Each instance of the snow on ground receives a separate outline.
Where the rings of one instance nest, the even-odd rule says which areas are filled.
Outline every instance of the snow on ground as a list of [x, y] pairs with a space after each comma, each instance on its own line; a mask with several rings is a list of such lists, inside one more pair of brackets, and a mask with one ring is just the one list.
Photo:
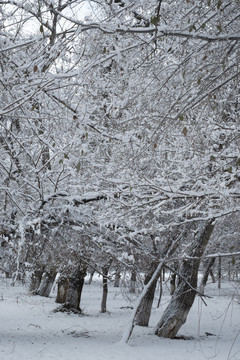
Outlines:
[[131, 310], [127, 295], [121, 290], [110, 285], [108, 299], [108, 313], [100, 315], [101, 291], [100, 278], [96, 277], [91, 285], [86, 284], [83, 291], [81, 305], [85, 315], [78, 315], [52, 312], [57, 306], [54, 293], [48, 298], [30, 295], [25, 287], [18, 284], [12, 287], [7, 279], [0, 279], [0, 360], [28, 360], [32, 359], [95, 360], [177, 360], [181, 359], [188, 360], [212, 359], [223, 360], [240, 360], [240, 282], [223, 283], [222, 289], [218, 290], [216, 284], [207, 285], [206, 294], [213, 297], [207, 300], [207, 308], [199, 297], [197, 297], [186, 323], [181, 329], [178, 335], [187, 337], [188, 341], [180, 338], [174, 340], [159, 338], [154, 335], [154, 328], [169, 300], [168, 291], [165, 287], [160, 309], [156, 308], [157, 298], [153, 309], [149, 328], [136, 327], [128, 345], [119, 343], [122, 334], [129, 325]]

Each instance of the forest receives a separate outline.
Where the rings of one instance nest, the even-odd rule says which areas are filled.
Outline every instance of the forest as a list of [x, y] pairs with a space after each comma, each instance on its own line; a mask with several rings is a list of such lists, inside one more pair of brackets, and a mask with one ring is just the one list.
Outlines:
[[239, 293], [240, 249], [240, 151], [240, 0], [168, 0], [2, 0], [0, 4], [0, 275], [14, 287], [23, 284], [35, 299], [50, 297], [54, 283], [57, 288], [56, 300], [59, 312], [78, 316], [82, 315], [81, 297], [86, 277], [100, 276], [102, 297], [99, 311], [103, 314], [108, 312], [107, 298], [109, 283], [117, 288], [123, 286], [136, 299], [130, 304], [129, 324], [122, 336], [122, 343], [127, 344], [138, 327], [148, 327], [154, 302], [158, 296], [158, 307], [168, 282], [170, 294], [168, 304], [154, 326], [152, 337], [175, 339], [185, 322], [196, 298], [206, 303], [205, 287], [210, 277], [220, 290], [222, 279], [234, 282]]

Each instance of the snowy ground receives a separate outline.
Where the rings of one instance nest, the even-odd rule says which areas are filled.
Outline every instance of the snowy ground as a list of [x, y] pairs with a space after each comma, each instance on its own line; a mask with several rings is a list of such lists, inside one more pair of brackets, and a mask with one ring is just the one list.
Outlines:
[[128, 345], [119, 343], [121, 336], [129, 323], [131, 309], [125, 307], [130, 305], [123, 291], [110, 286], [108, 300], [109, 313], [100, 314], [101, 290], [100, 278], [96, 277], [91, 285], [84, 285], [81, 306], [84, 311], [84, 315], [69, 315], [65, 313], [55, 313], [51, 311], [57, 307], [54, 292], [50, 298], [29, 295], [27, 288], [20, 285], [13, 287], [4, 279], [0, 279], [0, 360], [61, 359], [66, 360], [136, 360], [197, 360], [214, 358], [218, 360], [240, 360], [240, 282], [224, 283], [222, 289], [218, 291], [216, 283], [207, 286], [205, 293], [213, 297], [207, 300], [207, 308], [198, 297], [185, 324], [177, 335], [189, 337], [189, 340], [178, 339], [172, 340], [159, 338], [154, 335], [154, 327], [158, 321], [169, 299], [168, 291], [165, 287], [161, 306], [158, 310], [155, 305], [152, 314], [149, 328], [136, 327]]

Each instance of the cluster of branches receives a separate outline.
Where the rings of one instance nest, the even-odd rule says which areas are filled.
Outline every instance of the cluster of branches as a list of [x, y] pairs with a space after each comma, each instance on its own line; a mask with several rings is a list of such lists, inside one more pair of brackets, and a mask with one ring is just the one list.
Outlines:
[[[240, 177], [239, 136], [240, 93], [239, 84], [239, 1], [209, 0], [206, 4], [199, 0], [190, 0], [180, 4], [175, 1], [84, 1], [77, 0], [11, 1], [0, 1], [1, 26], [0, 35], [0, 170], [1, 236], [18, 273], [23, 263], [64, 263], [64, 268], [80, 260], [94, 266], [97, 260], [101, 269], [103, 259], [114, 259], [123, 265], [132, 268], [138, 263], [139, 269], [151, 268], [148, 275], [153, 285], [164, 263], [174, 255], [183, 260], [186, 248], [194, 249], [193, 232], [200, 233], [217, 218], [217, 227], [230, 216], [237, 222], [239, 211], [239, 181]], [[212, 240], [212, 251], [219, 251], [219, 242]], [[220, 251], [229, 251], [235, 240]], [[199, 245], [202, 238], [209, 240], [210, 236], [197, 237]], [[98, 259], [92, 255], [98, 248]], [[139, 266], [138, 258], [146, 259]], [[178, 246], [172, 246], [176, 238]], [[127, 252], [128, 261], [123, 257]]]

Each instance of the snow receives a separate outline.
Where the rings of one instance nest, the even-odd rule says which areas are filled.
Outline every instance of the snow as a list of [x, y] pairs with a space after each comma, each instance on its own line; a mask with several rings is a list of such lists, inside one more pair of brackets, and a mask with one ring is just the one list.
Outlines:
[[154, 335], [154, 328], [169, 300], [168, 290], [165, 286], [160, 308], [156, 308], [157, 297], [153, 309], [149, 328], [136, 327], [128, 344], [120, 343], [121, 336], [129, 325], [131, 314], [130, 304], [127, 300], [130, 296], [125, 288], [114, 288], [112, 284], [109, 285], [108, 304], [109, 313], [100, 314], [101, 292], [101, 278], [95, 275], [91, 285], [85, 284], [83, 291], [81, 305], [85, 315], [78, 315], [52, 312], [58, 307], [55, 301], [55, 295], [53, 291], [50, 298], [29, 295], [26, 287], [19, 284], [12, 287], [11, 282], [0, 278], [0, 360], [35, 359], [72, 360], [79, 359], [96, 360], [100, 359], [123, 360], [133, 359], [144, 360], [180, 360], [196, 360], [212, 358], [219, 360], [240, 360], [240, 323], [239, 282], [224, 282], [221, 290], [217, 290], [217, 284], [208, 284], [205, 293], [212, 297], [206, 300], [208, 305], [207, 307], [202, 303], [201, 298], [197, 297], [186, 323], [181, 329], [178, 335], [187, 337], [189, 340], [179, 339], [174, 340], [159, 338]]

